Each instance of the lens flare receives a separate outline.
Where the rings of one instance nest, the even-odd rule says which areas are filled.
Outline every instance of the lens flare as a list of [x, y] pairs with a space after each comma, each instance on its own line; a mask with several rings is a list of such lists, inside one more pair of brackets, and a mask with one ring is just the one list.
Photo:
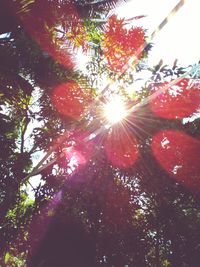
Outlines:
[[122, 98], [118, 96], [118, 97], [113, 98], [111, 101], [106, 103], [104, 107], [104, 116], [108, 122], [112, 125], [113, 124], [115, 124], [121, 121], [128, 115], [128, 111], [126, 108], [125, 104], [122, 99]]
[[200, 141], [190, 136], [185, 133], [174, 130], [164, 130], [157, 133], [153, 138], [152, 145], [152, 149], [153, 153], [157, 160], [164, 169], [166, 171], [178, 182], [194, 191], [199, 192], [200, 184], [199, 174], [200, 170], [199, 158], [200, 152]]
[[90, 91], [81, 87], [79, 84], [73, 81], [68, 81], [68, 82], [60, 84], [56, 87], [55, 88], [52, 93], [52, 102], [57, 111], [62, 114], [66, 116], [70, 117], [74, 119], [79, 119], [88, 105], [90, 104], [92, 98]]
[[[172, 119], [182, 119], [190, 116], [197, 111], [200, 107], [200, 95], [199, 84], [195, 84], [190, 87], [190, 79], [185, 78], [178, 82], [174, 85], [169, 87], [168, 90], [165, 90], [154, 99], [151, 101], [150, 106], [151, 110], [157, 115], [163, 118]], [[164, 88], [169, 85], [167, 82], [157, 85], [152, 83], [152, 92], [154, 93]]]
[[106, 138], [105, 143], [105, 150], [107, 157], [112, 164], [113, 166], [125, 169], [127, 169], [134, 165], [139, 155], [138, 147], [138, 143], [134, 135], [127, 131], [125, 131], [123, 127], [113, 127], [110, 132]]

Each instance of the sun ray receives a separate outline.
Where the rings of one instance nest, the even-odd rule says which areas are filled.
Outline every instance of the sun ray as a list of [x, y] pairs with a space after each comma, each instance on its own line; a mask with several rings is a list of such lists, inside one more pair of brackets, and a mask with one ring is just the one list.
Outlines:
[[133, 129], [135, 129], [135, 133], [138, 134], [139, 137], [139, 133], [137, 133], [136, 129], [138, 129], [138, 130], [146, 135], [150, 135], [149, 134], [145, 129], [141, 127], [136, 123], [132, 122], [134, 121], [127, 118], [126, 119], [127, 123], [132, 126], [133, 126]]
[[153, 117], [151, 117], [148, 115], [142, 115], [137, 113], [137, 118], [139, 118], [139, 119], [151, 122], [153, 122], [157, 121], [157, 118]]

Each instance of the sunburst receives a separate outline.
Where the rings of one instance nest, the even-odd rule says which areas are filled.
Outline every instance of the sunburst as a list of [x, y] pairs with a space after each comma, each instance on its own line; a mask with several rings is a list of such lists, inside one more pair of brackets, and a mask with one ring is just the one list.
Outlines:
[[125, 103], [122, 98], [118, 95], [117, 95], [114, 97], [109, 101], [105, 104], [104, 103], [103, 112], [104, 116], [107, 122], [112, 125], [118, 123], [122, 121], [126, 118], [128, 114], [128, 110], [125, 104]]

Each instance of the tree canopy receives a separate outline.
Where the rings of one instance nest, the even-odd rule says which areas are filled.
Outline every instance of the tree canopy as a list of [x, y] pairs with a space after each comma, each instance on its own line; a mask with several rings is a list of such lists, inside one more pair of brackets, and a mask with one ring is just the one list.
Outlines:
[[[0, 266], [93, 267], [97, 266], [120, 267], [143, 267], [147, 266], [164, 267], [198, 267], [200, 259], [200, 188], [200, 166], [199, 162], [200, 148], [200, 121], [199, 117], [200, 101], [200, 90], [198, 64], [190, 66], [180, 66], [175, 59], [174, 66], [167, 66], [161, 61], [151, 69], [148, 65], [148, 55], [154, 44], [148, 42], [147, 30], [137, 26], [132, 26], [136, 20], [142, 20], [143, 14], [130, 20], [119, 18], [111, 12], [119, 2], [115, 1], [98, 0], [94, 1], [41, 0], [5, 0], [0, 2], [0, 116], [1, 120], [0, 135], [1, 143], [0, 168]], [[80, 68], [83, 59], [82, 53], [88, 59], [84, 70]]]

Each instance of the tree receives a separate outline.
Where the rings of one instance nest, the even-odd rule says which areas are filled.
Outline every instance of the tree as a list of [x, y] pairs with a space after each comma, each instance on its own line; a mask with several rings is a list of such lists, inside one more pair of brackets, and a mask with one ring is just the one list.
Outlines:
[[[196, 112], [199, 107], [199, 80], [190, 72], [183, 80], [181, 76], [187, 72], [175, 62], [173, 67], [163, 66], [162, 62], [150, 70], [144, 63], [151, 45], [145, 45], [145, 31], [139, 27], [126, 29], [127, 20], [111, 16], [107, 20], [106, 16], [111, 7], [115, 5], [116, 1], [2, 1], [3, 9], [9, 16], [8, 20], [3, 16], [0, 31], [7, 34], [5, 38], [0, 39], [0, 52], [1, 62], [6, 62], [0, 67], [1, 77], [0, 94], [1, 114], [1, 152], [1, 197], [0, 207], [1, 213], [1, 262], [2, 266], [103, 266], [158, 266], [198, 266], [199, 256], [199, 171], [198, 157], [199, 153], [199, 119], [183, 124], [182, 120]], [[119, 123], [105, 127], [109, 122], [102, 113], [102, 109], [111, 96], [118, 94], [124, 100], [129, 111], [123, 125]], [[87, 75], [76, 70], [73, 53], [80, 49], [85, 53], [93, 52], [92, 61], [87, 64]], [[40, 182], [34, 190], [34, 200], [30, 199], [26, 189], [30, 176], [40, 175]], [[150, 75], [140, 91], [128, 90], [137, 85], [138, 80], [136, 76], [142, 74], [145, 69]], [[40, 151], [48, 155], [39, 166], [33, 168], [34, 157]], [[111, 81], [100, 94], [98, 88], [107, 76]]]

